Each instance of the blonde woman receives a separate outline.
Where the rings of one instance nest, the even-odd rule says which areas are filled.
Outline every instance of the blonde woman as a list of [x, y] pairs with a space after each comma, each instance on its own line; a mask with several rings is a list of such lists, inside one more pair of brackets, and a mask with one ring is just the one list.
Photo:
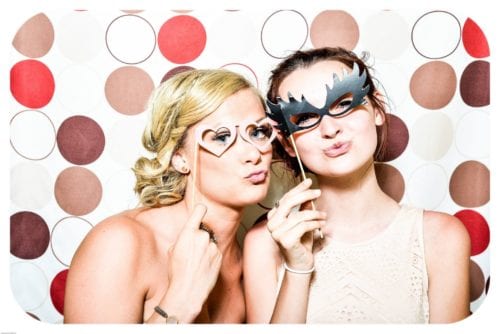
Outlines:
[[135, 188], [140, 197], [141, 207], [120, 213], [102, 221], [89, 233], [75, 254], [68, 275], [65, 299], [64, 319], [66, 323], [242, 323], [246, 318], [242, 281], [242, 257], [236, 234], [245, 206], [256, 203], [265, 197], [269, 185], [271, 156], [271, 143], [274, 131], [265, 118], [265, 105], [257, 90], [246, 80], [239, 75], [225, 70], [192, 70], [172, 77], [157, 88], [150, 101], [151, 119], [143, 135], [143, 144], [155, 156], [151, 159], [142, 157], [136, 163], [134, 169], [137, 180]]

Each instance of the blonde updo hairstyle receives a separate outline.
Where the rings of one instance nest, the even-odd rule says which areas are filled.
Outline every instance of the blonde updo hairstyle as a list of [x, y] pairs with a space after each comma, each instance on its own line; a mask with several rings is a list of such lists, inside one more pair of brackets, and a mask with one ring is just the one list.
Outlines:
[[187, 180], [187, 175], [179, 173], [171, 164], [171, 159], [176, 150], [184, 146], [187, 129], [213, 112], [230, 96], [243, 89], [252, 88], [264, 106], [264, 102], [256, 89], [244, 78], [240, 75], [226, 70], [218, 69], [216, 70], [190, 70], [175, 75], [164, 82], [154, 90], [149, 100], [147, 109], [150, 114], [150, 119], [144, 131], [142, 138], [143, 146], [153, 154], [153, 158], [142, 157], [137, 160], [133, 169], [136, 179], [135, 191], [139, 196], [141, 204], [148, 207], [155, 207], [173, 204], [181, 200], [184, 196]]

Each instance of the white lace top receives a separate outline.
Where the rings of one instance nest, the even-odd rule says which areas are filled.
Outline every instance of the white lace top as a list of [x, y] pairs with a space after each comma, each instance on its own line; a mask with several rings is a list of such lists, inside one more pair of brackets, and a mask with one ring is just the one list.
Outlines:
[[402, 206], [391, 224], [382, 232], [370, 240], [353, 244], [330, 242], [315, 255], [315, 264], [316, 268], [311, 281], [307, 318], [308, 323], [429, 323], [428, 286], [428, 279], [425, 262], [423, 240], [423, 210]]

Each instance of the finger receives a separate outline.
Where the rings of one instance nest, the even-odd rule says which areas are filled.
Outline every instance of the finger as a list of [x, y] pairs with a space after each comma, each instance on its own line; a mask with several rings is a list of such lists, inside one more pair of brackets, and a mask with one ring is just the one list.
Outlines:
[[312, 185], [312, 180], [309, 178], [307, 178], [286, 193], [283, 197], [292, 196], [307, 189]]
[[201, 222], [205, 215], [207, 211], [207, 207], [203, 204], [199, 203], [200, 204], [196, 204], [191, 215], [188, 220], [184, 228], [188, 228], [194, 230], [198, 230]]
[[309, 221], [325, 221], [326, 217], [326, 213], [319, 211], [310, 210], [304, 211], [294, 213], [289, 216], [287, 220], [273, 230], [270, 230], [271, 234], [272, 232], [275, 238], [285, 234], [303, 224]]
[[302, 204], [318, 198], [321, 194], [321, 190], [319, 189], [310, 189], [303, 191], [287, 198], [287, 199], [283, 201], [283, 205], [280, 205], [280, 207], [278, 207], [278, 211], [281, 209], [289, 212], [294, 208]]
[[312, 220], [308, 221], [303, 221], [299, 224], [296, 225], [285, 233], [280, 233], [278, 234], [280, 238], [279, 240], [281, 245], [286, 249], [290, 249], [299, 243], [301, 243], [302, 238], [309, 233], [315, 230], [324, 226], [326, 222], [323, 220]]
[[222, 254], [215, 243], [211, 242], [208, 246], [207, 253], [206, 251], [208, 259], [210, 264], [217, 266], [221, 263], [222, 258]]
[[305, 202], [307, 202], [317, 198], [321, 195], [321, 190], [317, 189], [309, 189], [296, 194], [290, 197], [284, 198], [280, 201], [280, 204], [273, 216], [269, 221], [268, 228], [272, 230], [282, 223], [290, 214], [293, 208]]
[[283, 196], [280, 200], [275, 202], [274, 207], [269, 211], [267, 216], [268, 220], [274, 215], [281, 204], [286, 202], [288, 198], [292, 197], [296, 194], [301, 192], [309, 188], [312, 184], [312, 180], [309, 178], [307, 178], [296, 186], [283, 195]]
[[298, 224], [305, 221], [318, 220], [326, 220], [327, 216], [326, 212], [313, 210], [307, 210], [301, 211], [291, 213], [288, 217], [285, 222], [284, 222], [278, 227], [283, 230], [291, 229]]
[[267, 217], [267, 221], [270, 221], [273, 217], [275, 214], [277, 210], [277, 208], [275, 207], [273, 208], [269, 211], [268, 212], [266, 216]]

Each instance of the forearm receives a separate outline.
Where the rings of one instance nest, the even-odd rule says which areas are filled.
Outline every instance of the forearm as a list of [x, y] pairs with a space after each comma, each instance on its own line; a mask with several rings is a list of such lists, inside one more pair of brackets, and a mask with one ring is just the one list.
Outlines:
[[309, 286], [312, 273], [304, 274], [299, 274], [286, 271], [285, 272], [283, 280], [277, 299], [271, 320], [271, 323], [305, 323], [306, 321], [308, 300], [309, 296]]

